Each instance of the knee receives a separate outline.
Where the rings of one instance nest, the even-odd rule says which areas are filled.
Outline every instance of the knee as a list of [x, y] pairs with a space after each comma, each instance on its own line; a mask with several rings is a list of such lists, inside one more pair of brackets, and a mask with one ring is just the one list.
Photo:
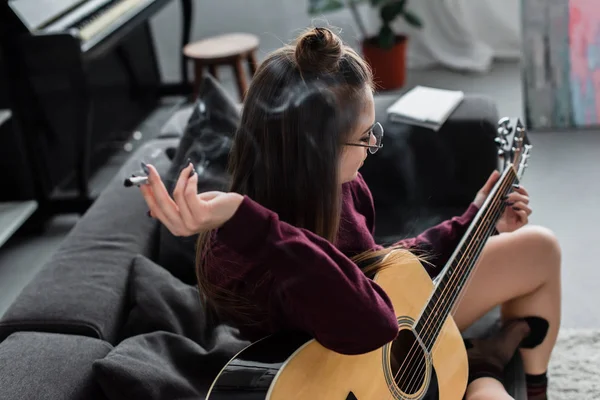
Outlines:
[[492, 378], [478, 378], [467, 387], [466, 396], [465, 395], [466, 400], [473, 400], [508, 399], [513, 399], [506, 391], [502, 383]]
[[557, 272], [560, 270], [561, 260], [561, 249], [559, 241], [557, 237], [553, 231], [545, 227], [539, 226], [528, 226], [521, 229], [527, 246], [535, 251], [535, 256], [549, 268], [554, 268]]

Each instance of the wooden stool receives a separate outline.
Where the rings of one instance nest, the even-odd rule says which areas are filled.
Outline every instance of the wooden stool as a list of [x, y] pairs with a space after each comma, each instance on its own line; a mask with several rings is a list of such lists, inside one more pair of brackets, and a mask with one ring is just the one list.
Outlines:
[[218, 79], [217, 71], [216, 67], [220, 65], [231, 65], [234, 69], [241, 101], [243, 100], [247, 89], [247, 83], [244, 71], [243, 62], [246, 61], [249, 63], [251, 78], [254, 74], [257, 67], [256, 59], [254, 54], [259, 45], [259, 38], [253, 35], [242, 33], [232, 33], [217, 36], [190, 43], [184, 47], [183, 52], [185, 56], [194, 61], [195, 80], [194, 87], [194, 98], [198, 96], [198, 91], [202, 77], [202, 71], [204, 67], [208, 67], [210, 74]]

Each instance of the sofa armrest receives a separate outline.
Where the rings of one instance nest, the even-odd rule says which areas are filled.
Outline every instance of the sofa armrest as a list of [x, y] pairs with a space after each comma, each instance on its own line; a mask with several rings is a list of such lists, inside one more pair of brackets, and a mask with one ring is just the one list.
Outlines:
[[94, 361], [104, 358], [113, 348], [109, 344], [100, 340], [81, 336], [30, 332], [18, 332], [8, 337], [4, 342], [0, 343], [0, 399], [22, 399], [53, 400], [59, 399], [80, 400], [97, 400], [106, 399], [94, 378], [92, 366]]
[[11, 305], [0, 321], [0, 342], [12, 333], [24, 330], [76, 334], [99, 338], [111, 343], [117, 343], [120, 327], [125, 317], [128, 281], [132, 260], [138, 253], [153, 259], [157, 250], [158, 222], [147, 217], [147, 206], [137, 188], [125, 188], [123, 182], [126, 177], [141, 169], [140, 161], [151, 162], [161, 174], [167, 172], [170, 162], [164, 150], [177, 145], [178, 139], [149, 141], [132, 156], [71, 231], [58, 249]]

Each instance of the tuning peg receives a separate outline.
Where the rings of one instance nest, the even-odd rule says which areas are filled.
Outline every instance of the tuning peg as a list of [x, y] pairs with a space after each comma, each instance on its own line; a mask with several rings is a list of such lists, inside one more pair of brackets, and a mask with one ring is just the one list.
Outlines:
[[499, 136], [504, 137], [505, 137], [512, 133], [513, 129], [510, 125], [510, 118], [508, 117], [504, 117], [498, 121], [498, 125], [497, 132]]
[[510, 124], [510, 118], [508, 117], [502, 117], [498, 122], [498, 126], [509, 126]]

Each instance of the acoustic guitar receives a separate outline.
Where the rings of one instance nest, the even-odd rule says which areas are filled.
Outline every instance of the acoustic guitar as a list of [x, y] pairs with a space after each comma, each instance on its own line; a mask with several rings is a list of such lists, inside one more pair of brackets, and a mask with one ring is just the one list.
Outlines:
[[399, 333], [395, 340], [374, 351], [359, 355], [342, 355], [324, 347], [314, 339], [302, 333], [283, 333], [271, 335], [248, 346], [230, 360], [215, 379], [208, 393], [207, 400], [266, 400], [416, 400], [426, 399], [457, 400], [462, 399], [466, 389], [468, 370], [467, 356], [462, 337], [452, 317], [452, 312], [475, 267], [486, 240], [495, 233], [495, 225], [506, 207], [503, 199], [521, 179], [532, 147], [519, 120], [514, 129], [508, 118], [499, 120], [497, 142], [499, 149], [501, 176], [448, 262], [433, 283], [417, 258], [383, 269], [373, 278], [390, 296], [397, 317]]

